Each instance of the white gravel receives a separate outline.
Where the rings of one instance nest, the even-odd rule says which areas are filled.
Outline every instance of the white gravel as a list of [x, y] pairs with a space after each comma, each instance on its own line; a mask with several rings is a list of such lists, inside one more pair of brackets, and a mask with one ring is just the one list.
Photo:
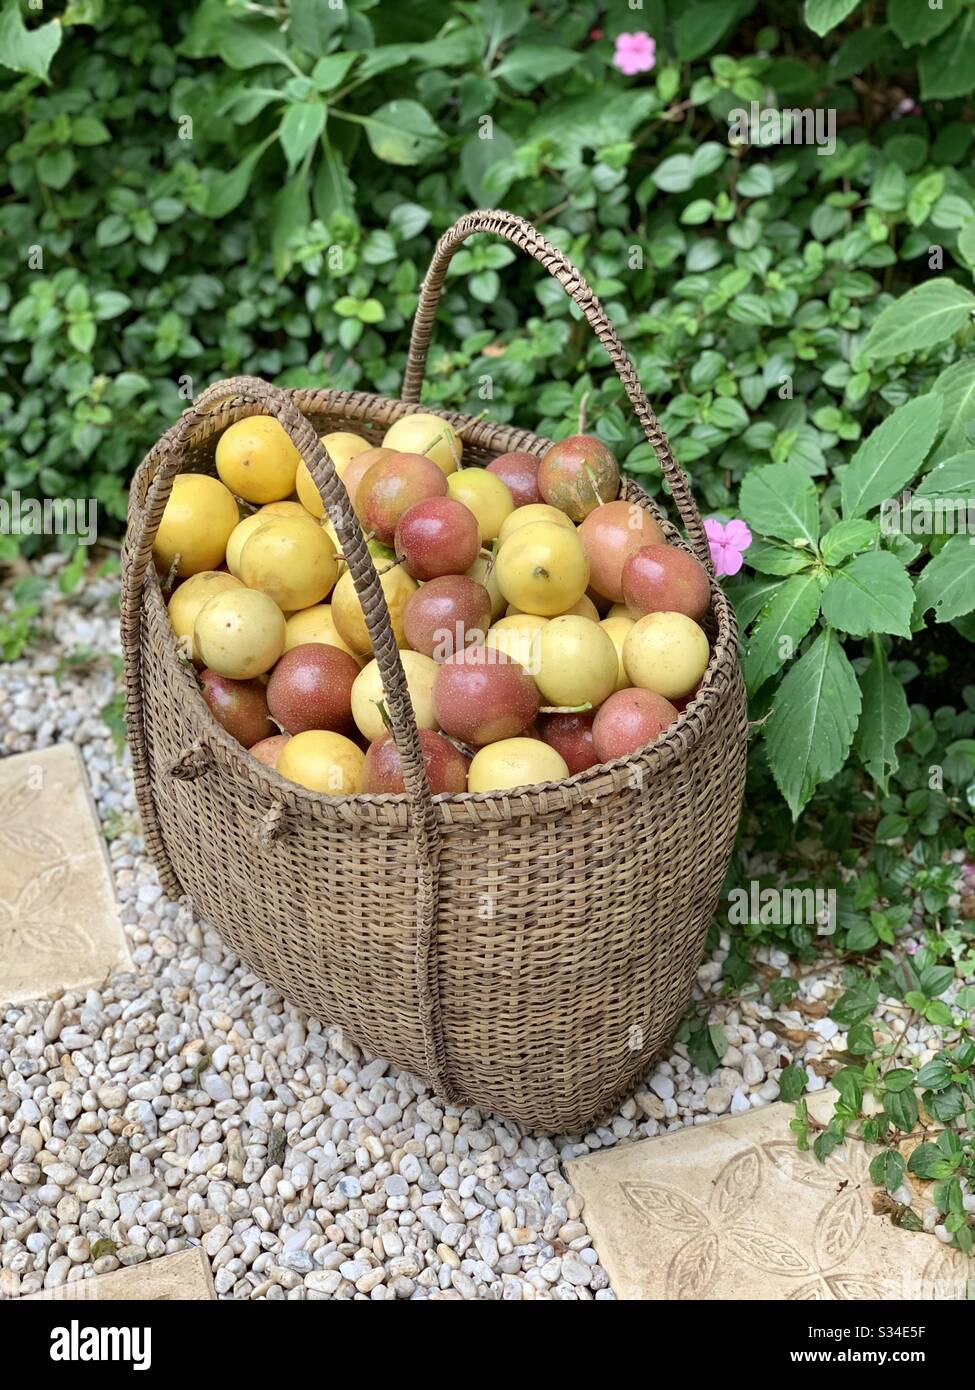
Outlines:
[[[230, 1298], [610, 1299], [614, 1296], [587, 1231], [582, 1203], [560, 1167], [566, 1158], [775, 1101], [781, 1069], [795, 1059], [820, 1070], [812, 1084], [824, 1085], [828, 1054], [844, 1040], [822, 1013], [837, 984], [828, 967], [803, 979], [798, 1000], [775, 1010], [759, 995], [745, 1002], [719, 999], [727, 941], [700, 969], [698, 999], [710, 1001], [710, 1022], [722, 1026], [729, 1047], [714, 1074], [699, 1073], [678, 1044], [618, 1111], [590, 1134], [541, 1136], [480, 1110], [441, 1106], [418, 1079], [396, 1071], [288, 1005], [222, 946], [217, 934], [162, 894], [139, 837], [127, 757], [119, 758], [99, 713], [118, 687], [109, 657], [118, 650], [114, 580], [98, 580], [68, 600], [52, 586], [43, 610], [47, 633], [21, 661], [0, 665], [0, 705], [12, 715], [0, 742], [3, 756], [69, 739], [81, 747], [108, 847], [137, 974], [115, 976], [105, 988], [0, 1010], [0, 1298], [12, 1298], [203, 1244], [219, 1295]], [[59, 661], [84, 646], [97, 655], [92, 665], [58, 670]], [[907, 1045], [921, 1056], [926, 1044], [920, 1036]]]

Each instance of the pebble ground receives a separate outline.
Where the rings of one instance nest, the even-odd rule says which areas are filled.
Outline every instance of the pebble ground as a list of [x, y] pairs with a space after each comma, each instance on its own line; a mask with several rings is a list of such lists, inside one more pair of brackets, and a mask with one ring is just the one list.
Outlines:
[[[696, 995], [729, 1042], [719, 1069], [705, 1075], [677, 1044], [614, 1115], [588, 1135], [539, 1135], [494, 1115], [440, 1104], [422, 1082], [363, 1052], [320, 1022], [299, 1013], [253, 975], [187, 907], [164, 897], [140, 839], [127, 755], [119, 753], [101, 713], [118, 690], [117, 582], [106, 577], [67, 598], [52, 585], [43, 605], [43, 632], [21, 660], [0, 665], [0, 706], [10, 715], [0, 739], [0, 756], [73, 740], [83, 754], [110, 858], [136, 973], [114, 976], [103, 988], [0, 1010], [0, 1298], [14, 1298], [203, 1244], [221, 1297], [241, 1299], [613, 1299], [613, 1292], [587, 1229], [582, 1200], [563, 1176], [564, 1159], [774, 1102], [782, 1067], [800, 1060], [818, 1089], [831, 1068], [826, 1055], [844, 1041], [825, 1013], [837, 983], [829, 964], [803, 978], [797, 999], [778, 1009], [760, 995], [744, 1001], [719, 998], [727, 941], [700, 968]], [[925, 1038], [904, 1039], [910, 1052], [926, 1056]], [[771, 953], [769, 978], [788, 963]]]

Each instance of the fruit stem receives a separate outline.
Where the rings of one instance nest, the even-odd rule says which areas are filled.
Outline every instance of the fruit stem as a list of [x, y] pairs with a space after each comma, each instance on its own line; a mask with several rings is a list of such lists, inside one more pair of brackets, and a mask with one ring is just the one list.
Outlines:
[[463, 439], [467, 432], [472, 429], [475, 425], [488, 416], [488, 412], [486, 408], [477, 415], [468, 420], [456, 433], [458, 438]]
[[584, 471], [589, 480], [598, 504], [602, 505], [602, 499], [599, 491], [597, 479], [589, 465], [584, 465]]
[[585, 434], [586, 418], [586, 407], [589, 397], [589, 390], [584, 392], [580, 401], [578, 416], [578, 434], [581, 435]]
[[388, 730], [392, 732], [393, 727], [384, 701], [380, 699], [373, 701], [379, 713], [384, 726]]
[[401, 565], [403, 561], [395, 560], [382, 568], [377, 568], [376, 572], [379, 577], [383, 576], [387, 573]]
[[174, 558], [162, 586], [164, 593], [171, 593], [176, 580], [181, 559], [181, 553], [177, 552]]
[[460, 456], [455, 446], [453, 436], [444, 429], [431, 439], [423, 450], [424, 454], [429, 457], [429, 450], [442, 440], [446, 441], [451, 452], [453, 462], [457, 471], [462, 471], [463, 467]]
[[565, 714], [589, 712], [593, 707], [590, 701], [576, 706], [558, 706], [540, 707], [540, 713], [545, 714]]
[[444, 738], [447, 742], [466, 757], [473, 758], [476, 751], [473, 747], [468, 746], [459, 740], [440, 731], [440, 737]]
[[496, 560], [496, 556], [493, 550], [482, 546], [479, 551], [479, 554], [487, 560], [489, 566], [488, 572], [489, 574]]

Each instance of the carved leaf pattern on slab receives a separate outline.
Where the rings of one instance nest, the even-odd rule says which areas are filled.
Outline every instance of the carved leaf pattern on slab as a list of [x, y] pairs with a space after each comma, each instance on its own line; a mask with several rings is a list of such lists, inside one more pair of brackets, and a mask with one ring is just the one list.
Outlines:
[[38, 795], [39, 789], [26, 779], [0, 790], [0, 845], [12, 851], [19, 856], [32, 856], [50, 859], [64, 856], [63, 847], [54, 835], [35, 826], [17, 824], [18, 820], [25, 815]]
[[59, 842], [46, 831], [13, 825], [0, 826], [0, 844], [11, 850], [19, 856], [31, 856], [49, 858], [60, 851]]
[[[789, 1140], [771, 1140], [737, 1151], [723, 1166], [714, 1180], [706, 1212], [682, 1190], [664, 1183], [626, 1182], [621, 1187], [631, 1206], [654, 1227], [677, 1231], [687, 1238], [667, 1265], [665, 1298], [703, 1298], [719, 1276], [723, 1255], [783, 1279], [803, 1281], [781, 1296], [810, 1301], [890, 1298], [889, 1281], [842, 1269], [865, 1237], [867, 1206], [860, 1184], [866, 1180], [870, 1158], [865, 1145], [851, 1145], [848, 1154], [819, 1163], [812, 1155], [800, 1153]], [[760, 1192], [770, 1176], [766, 1163], [791, 1183], [799, 1183], [829, 1195], [815, 1219], [812, 1250], [808, 1256], [786, 1236], [748, 1223], [761, 1218]], [[944, 1283], [958, 1274], [938, 1269]]]
[[709, 1228], [710, 1222], [704, 1210], [678, 1189], [663, 1184], [641, 1183], [622, 1183], [622, 1190], [632, 1206], [652, 1223], [687, 1234], [693, 1231], [703, 1232]]
[[667, 1273], [667, 1298], [673, 1300], [699, 1299], [705, 1296], [714, 1278], [718, 1264], [719, 1251], [718, 1240], [714, 1232], [707, 1230], [695, 1236], [678, 1250], [670, 1262]]
[[714, 1184], [710, 1205], [711, 1215], [720, 1222], [732, 1220], [744, 1211], [757, 1194], [761, 1179], [761, 1155], [756, 1149], [750, 1148], [741, 1151], [724, 1165]]
[[951, 1251], [942, 1249], [931, 1256], [924, 1268], [921, 1278], [925, 1298], [954, 1301], [967, 1299], [967, 1281], [971, 1276], [970, 1259], [958, 1251]]
[[788, 1292], [785, 1296], [788, 1301], [829, 1301], [829, 1290], [822, 1279], [817, 1278]]
[[16, 900], [14, 911], [25, 916], [48, 911], [53, 907], [63, 890], [68, 878], [68, 864], [62, 861], [51, 866], [24, 884]]
[[860, 1190], [855, 1187], [846, 1187], [824, 1206], [817, 1219], [814, 1234], [814, 1245], [817, 1259], [824, 1273], [845, 1261], [850, 1257], [862, 1238], [865, 1228], [864, 1202]]
[[797, 1277], [815, 1272], [814, 1268], [797, 1247], [782, 1237], [771, 1232], [748, 1227], [737, 1226], [730, 1228], [722, 1233], [736, 1257], [770, 1273], [791, 1277]]
[[798, 1182], [808, 1186], [824, 1190], [835, 1191], [838, 1177], [823, 1164], [819, 1163], [809, 1155], [799, 1152], [794, 1143], [787, 1140], [771, 1140], [762, 1144], [762, 1151], [784, 1177], [793, 1182]]
[[837, 1300], [857, 1301], [862, 1300], [885, 1300], [891, 1297], [890, 1286], [882, 1279], [856, 1275], [829, 1275], [824, 1279], [831, 1292]]

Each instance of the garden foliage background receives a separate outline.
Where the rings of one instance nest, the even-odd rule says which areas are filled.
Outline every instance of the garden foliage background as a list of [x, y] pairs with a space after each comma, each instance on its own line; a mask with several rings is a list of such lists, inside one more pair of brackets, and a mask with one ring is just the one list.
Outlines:
[[[638, 8], [563, 0], [428, 0], [422, 5], [355, 0], [117, 4], [80, 0], [36, 14], [18, 0], [1, 0], [0, 53], [8, 71], [0, 111], [6, 196], [0, 206], [2, 493], [97, 497], [104, 529], [121, 530], [130, 471], [195, 390], [224, 374], [249, 371], [286, 384], [366, 388], [397, 395], [419, 282], [438, 233], [471, 206], [502, 205], [530, 218], [583, 266], [624, 339], [707, 514], [745, 519], [755, 538], [731, 589], [747, 634], [744, 661], [759, 738], [752, 777], [771, 775], [795, 815], [844, 766], [882, 799], [913, 728], [909, 700], [951, 687], [958, 705], [975, 624], [975, 575], [968, 537], [889, 536], [878, 528], [878, 506], [910, 484], [930, 496], [970, 497], [975, 486], [975, 358], [971, 351], [975, 222], [970, 92], [975, 84], [975, 4], [970, 0], [805, 0], [646, 0]], [[426, 400], [559, 435], [575, 430], [580, 412], [650, 490], [660, 491], [659, 474], [603, 353], [559, 287], [505, 245], [481, 239], [455, 258], [431, 360]], [[729, 114], [754, 102], [765, 108], [810, 107], [837, 117], [835, 147], [729, 143]], [[654, 65], [627, 75], [614, 60], [619, 33], [651, 35]], [[975, 772], [969, 710], [963, 710], [950, 765], [961, 789]], [[0, 536], [0, 559], [36, 543]]]

